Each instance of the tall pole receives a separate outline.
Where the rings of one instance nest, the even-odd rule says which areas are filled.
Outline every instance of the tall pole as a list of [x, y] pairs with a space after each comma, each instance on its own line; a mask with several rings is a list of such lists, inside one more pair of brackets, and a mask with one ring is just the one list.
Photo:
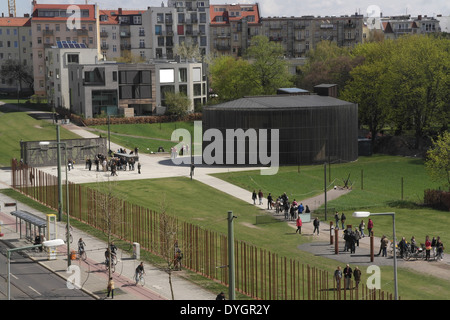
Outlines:
[[[70, 245], [70, 228], [69, 207], [69, 197], [68, 176], [68, 167], [66, 164], [65, 168], [66, 180], [66, 208], [67, 220], [67, 224], [66, 228], [67, 232], [66, 231], [67, 237], [66, 241], [67, 247], [67, 260], [68, 266], [69, 268], [71, 264]], [[68, 144], [64, 143], [65, 153], [65, 158], [67, 164], [67, 146], [67, 145]]]
[[327, 176], [326, 171], [326, 163], [324, 163], [324, 195], [325, 199], [324, 197], [325, 205], [325, 222], [327, 219], [327, 187], [326, 174]]
[[234, 249], [234, 237], [233, 222], [233, 218], [235, 218], [232, 211], [228, 211], [228, 254], [229, 266], [228, 264], [229, 270], [229, 300], [235, 300], [235, 270]]
[[394, 299], [397, 300], [398, 300], [398, 291], [397, 272], [397, 264], [396, 245], [396, 241], [395, 222], [395, 213], [392, 214], [393, 222], [393, 249], [394, 273]]
[[110, 115], [108, 115], [108, 156], [110, 151], [111, 150], [110, 139]]
[[58, 221], [62, 221], [62, 193], [61, 174], [61, 162], [60, 141], [60, 128], [59, 124], [56, 124], [57, 140], [57, 164], [58, 184]]

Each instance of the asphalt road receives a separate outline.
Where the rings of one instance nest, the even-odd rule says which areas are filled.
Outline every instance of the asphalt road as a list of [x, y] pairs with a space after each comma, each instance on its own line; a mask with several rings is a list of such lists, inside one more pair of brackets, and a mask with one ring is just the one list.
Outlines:
[[[66, 281], [29, 258], [24, 253], [18, 252], [13, 252], [11, 256], [10, 268], [11, 272], [11, 287], [10, 285], [11, 300], [92, 300], [93, 298], [81, 290], [71, 289], [67, 289]], [[7, 246], [0, 240], [0, 300], [7, 300], [7, 281], [8, 277], [7, 262]]]

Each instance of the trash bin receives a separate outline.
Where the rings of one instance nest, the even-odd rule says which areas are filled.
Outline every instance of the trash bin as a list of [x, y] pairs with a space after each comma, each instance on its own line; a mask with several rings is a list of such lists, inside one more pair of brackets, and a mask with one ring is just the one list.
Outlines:
[[76, 260], [76, 251], [72, 250], [71, 253], [70, 258], [71, 256], [71, 260]]
[[140, 259], [140, 244], [136, 242], [134, 242], [133, 245], [133, 258], [136, 259]]

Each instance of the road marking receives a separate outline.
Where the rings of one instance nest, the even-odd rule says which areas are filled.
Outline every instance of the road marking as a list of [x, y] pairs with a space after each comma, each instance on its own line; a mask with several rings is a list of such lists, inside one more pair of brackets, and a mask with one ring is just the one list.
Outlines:
[[41, 295], [39, 292], [32, 287], [30, 286], [28, 286], [29, 288], [39, 295]]
[[9, 274], [17, 280], [19, 278], [17, 277], [13, 274], [11, 273]]

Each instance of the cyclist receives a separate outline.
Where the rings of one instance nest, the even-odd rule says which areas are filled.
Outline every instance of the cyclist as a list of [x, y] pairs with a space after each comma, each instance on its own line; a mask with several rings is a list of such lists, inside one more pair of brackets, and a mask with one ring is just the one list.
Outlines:
[[135, 274], [136, 286], [138, 282], [141, 275], [144, 274], [145, 274], [143, 262], [141, 262], [137, 267], [135, 271], [137, 272]]
[[112, 255], [113, 261], [116, 256], [116, 252], [117, 248], [114, 243], [115, 242], [111, 242], [110, 247], [111, 257]]
[[78, 251], [80, 255], [81, 255], [81, 253], [86, 249], [84, 248], [86, 245], [81, 237], [78, 242]]

